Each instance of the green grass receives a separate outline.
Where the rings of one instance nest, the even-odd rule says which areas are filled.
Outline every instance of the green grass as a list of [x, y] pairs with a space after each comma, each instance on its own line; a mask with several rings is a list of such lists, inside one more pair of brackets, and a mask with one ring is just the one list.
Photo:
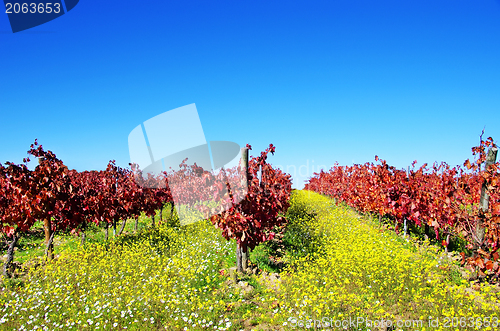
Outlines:
[[[36, 222], [28, 234], [22, 235], [15, 250], [14, 262], [25, 263], [30, 260], [43, 258], [46, 250], [43, 222]], [[54, 255], [57, 256], [64, 252], [69, 252], [78, 250], [81, 246], [81, 236], [74, 234], [59, 232], [54, 237]], [[85, 243], [100, 243], [105, 241], [106, 232], [103, 224], [97, 225], [90, 223], [85, 230]], [[138, 228], [137, 232], [141, 232], [153, 223], [151, 218], [141, 214], [139, 218]], [[128, 219], [122, 235], [129, 235], [135, 233], [135, 219]], [[175, 217], [171, 217], [170, 212], [170, 207], [168, 204], [163, 210], [163, 219], [167, 221], [175, 222]], [[108, 230], [108, 239], [110, 240], [114, 237], [112, 225]], [[155, 214], [155, 224], [159, 224], [160, 216]], [[118, 233], [121, 227], [121, 222], [116, 224], [116, 233]]]

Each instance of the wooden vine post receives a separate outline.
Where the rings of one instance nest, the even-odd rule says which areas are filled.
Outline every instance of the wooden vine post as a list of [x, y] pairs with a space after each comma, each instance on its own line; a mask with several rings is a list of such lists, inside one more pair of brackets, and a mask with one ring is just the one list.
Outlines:
[[[246, 270], [248, 266], [248, 254], [247, 247], [246, 243], [241, 242], [237, 244], [236, 254], [237, 262], [237, 271], [242, 272]], [[241, 179], [241, 183], [242, 187], [248, 187], [248, 182], [249, 154], [249, 150], [246, 146], [241, 149], [241, 167], [244, 175]]]
[[118, 235], [121, 235], [123, 233], [127, 220], [127, 218], [124, 218], [120, 229], [118, 233]]
[[[480, 202], [479, 206], [481, 214], [477, 221], [476, 226], [475, 232], [476, 232], [477, 243], [480, 247], [483, 243], [485, 235], [485, 231], [484, 222], [485, 214], [488, 210], [489, 206], [489, 195], [487, 191], [487, 184], [485, 179], [482, 185], [480, 198]], [[489, 148], [486, 159], [485, 166], [485, 171], [488, 171], [489, 166], [495, 163], [497, 155], [498, 148], [494, 146], [494, 147]]]
[[[408, 242], [408, 239], [406, 238], [407, 232], [407, 219], [405, 216], [404, 221], [404, 239], [405, 237]], [[409, 165], [407, 168], [407, 177], [409, 183], [410, 178], [410, 174]]]
[[[45, 253], [46, 257], [49, 261], [53, 259], [53, 235], [51, 225], [51, 221], [50, 217], [47, 217], [43, 220], [44, 224], [45, 244], [46, 248]], [[40, 157], [38, 160], [39, 162], [39, 166], [41, 166], [43, 161], [44, 161], [44, 157]]]
[[[85, 244], [86, 236], [85, 232], [86, 228], [85, 224], [86, 223], [82, 224], [81, 239], [81, 246], [83, 246]], [[106, 241], [108, 237], [108, 228], [106, 228]]]
[[7, 252], [7, 258], [4, 265], [3, 270], [3, 274], [6, 278], [10, 278], [10, 272], [11, 266], [14, 256], [14, 250], [20, 236], [16, 233], [14, 233], [12, 242], [9, 244]]
[[51, 221], [49, 217], [48, 217], [44, 219], [44, 226], [45, 238], [46, 252], [46, 256], [48, 260], [52, 260], [53, 258], [53, 244], [51, 239], [53, 239], [53, 235], [51, 227]]

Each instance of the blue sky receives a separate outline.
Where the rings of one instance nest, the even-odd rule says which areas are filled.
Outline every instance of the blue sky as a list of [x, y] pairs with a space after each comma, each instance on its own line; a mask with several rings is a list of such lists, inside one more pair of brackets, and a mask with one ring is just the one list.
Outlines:
[[79, 170], [104, 169], [111, 158], [124, 167], [129, 161], [127, 136], [137, 125], [168, 110], [195, 103], [202, 123], [206, 139], [233, 141], [243, 146], [250, 142], [255, 155], [272, 143], [277, 153], [268, 160], [293, 174], [294, 187], [303, 188], [303, 182], [322, 166], [329, 168], [336, 161], [344, 165], [373, 161], [376, 154], [398, 168], [405, 168], [414, 160], [424, 162], [444, 161], [452, 165], [461, 164], [471, 156], [471, 147], [477, 145], [481, 131], [485, 126], [485, 137], [500, 138], [500, 1], [430, 0], [408, 1], [363, 0], [293, 1], [163, 1], [131, 2], [82, 0], [72, 11], [55, 20], [29, 30], [12, 34], [6, 13], [0, 14], [0, 124], [0, 162], [10, 161], [20, 163], [35, 138], [72, 168]]

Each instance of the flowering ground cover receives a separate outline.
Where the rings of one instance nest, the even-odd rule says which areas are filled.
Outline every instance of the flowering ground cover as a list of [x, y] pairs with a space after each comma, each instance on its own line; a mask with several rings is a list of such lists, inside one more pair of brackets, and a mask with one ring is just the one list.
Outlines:
[[[262, 272], [240, 276], [240, 286], [231, 282], [227, 268], [234, 266], [236, 242], [225, 240], [209, 221], [182, 226], [171, 222], [145, 228], [136, 234], [130, 233], [106, 241], [94, 242], [62, 252], [58, 259], [29, 272], [16, 288], [4, 281], [0, 294], [0, 330], [261, 330], [287, 330], [314, 326], [332, 330], [378, 330], [383, 328], [370, 326], [366, 321], [398, 321], [421, 320], [422, 324], [402, 325], [391, 330], [497, 330], [494, 324], [500, 313], [500, 295], [497, 287], [486, 285], [474, 289], [454, 271], [454, 265], [435, 251], [435, 247], [418, 245], [382, 228], [375, 222], [361, 216], [346, 207], [335, 205], [331, 199], [306, 191], [294, 191], [287, 215], [289, 222], [280, 243], [283, 249], [272, 258], [286, 264], [279, 276]], [[268, 254], [272, 254], [276, 243], [268, 242], [257, 247], [249, 256], [255, 268], [269, 271], [278, 270], [265, 263]], [[447, 317], [456, 327], [444, 327]], [[359, 322], [361, 317], [364, 322], [353, 325], [352, 320]]]
[[[455, 266], [438, 254], [435, 247], [417, 245], [411, 240], [406, 241], [391, 231], [385, 231], [372, 221], [361, 217], [348, 208], [337, 207], [330, 199], [308, 191], [302, 191], [293, 196], [291, 204], [296, 207], [300, 206], [315, 216], [311, 230], [311, 235], [316, 251], [295, 261], [284, 273], [282, 291], [279, 298], [283, 308], [275, 318], [293, 327], [303, 323], [306, 327], [309, 320], [334, 323], [352, 319], [376, 322], [388, 321], [399, 330], [467, 330], [472, 329], [499, 330], [500, 292], [498, 286], [484, 285], [473, 290], [468, 282], [455, 271]], [[370, 323], [360, 323], [360, 329], [370, 329]]]

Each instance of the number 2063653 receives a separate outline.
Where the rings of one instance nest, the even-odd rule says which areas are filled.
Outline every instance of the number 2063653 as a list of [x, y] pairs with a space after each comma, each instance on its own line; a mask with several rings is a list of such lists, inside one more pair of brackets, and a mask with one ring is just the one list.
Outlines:
[[36, 13], [40, 14], [47, 13], [45, 14], [55, 13], [57, 14], [61, 12], [61, 4], [59, 3], [6, 3], [6, 13], [9, 14], [15, 13], [16, 14], [21, 13], [25, 14], [29, 13], [33, 14]]

